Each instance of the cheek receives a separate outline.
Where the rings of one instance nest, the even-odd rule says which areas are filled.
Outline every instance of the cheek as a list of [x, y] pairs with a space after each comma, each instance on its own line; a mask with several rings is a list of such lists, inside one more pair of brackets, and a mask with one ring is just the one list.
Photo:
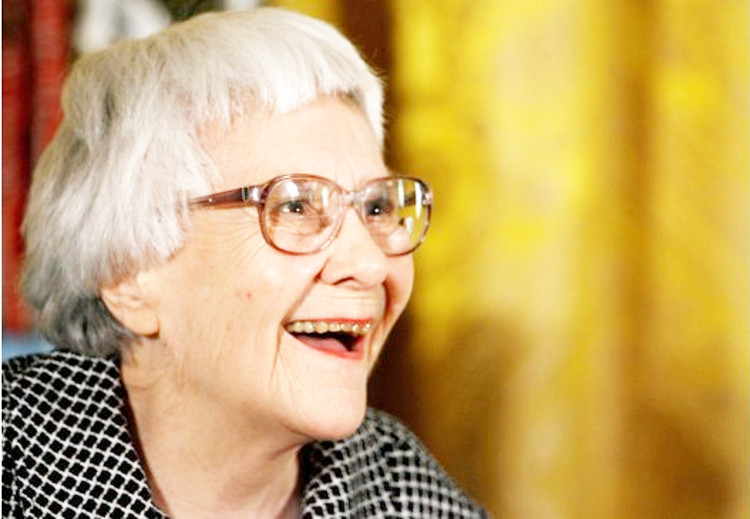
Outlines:
[[413, 255], [407, 255], [407, 256], [396, 259], [400, 261], [397, 270], [397, 275], [402, 297], [405, 305], [412, 293], [414, 278], [414, 270]]
[[412, 291], [414, 276], [414, 271], [412, 257], [408, 256], [389, 259], [389, 274], [385, 282], [386, 294], [386, 306], [383, 324], [378, 336], [375, 340], [369, 366], [371, 371], [385, 344], [387, 337], [406, 307]]
[[404, 309], [411, 295], [413, 286], [414, 276], [414, 272], [413, 259], [411, 255], [389, 259], [391, 263], [389, 270], [389, 275], [386, 283], [386, 287], [388, 298], [388, 305], [389, 319], [395, 321]]
[[242, 293], [251, 295], [253, 304], [269, 310], [273, 308], [286, 314], [305, 297], [314, 285], [322, 267], [322, 262], [308, 256], [290, 256], [273, 250], [257, 256], [242, 280]]

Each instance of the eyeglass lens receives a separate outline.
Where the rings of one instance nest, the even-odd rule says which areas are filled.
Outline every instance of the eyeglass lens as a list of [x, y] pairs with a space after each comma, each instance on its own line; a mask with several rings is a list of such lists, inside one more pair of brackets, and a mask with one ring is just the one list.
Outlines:
[[262, 214], [263, 231], [267, 238], [275, 247], [288, 252], [304, 254], [317, 251], [325, 247], [335, 236], [343, 220], [344, 214], [349, 205], [353, 205], [373, 238], [386, 254], [399, 255], [408, 253], [415, 249], [422, 240], [429, 224], [429, 196], [426, 186], [418, 180], [407, 177], [396, 177], [373, 180], [351, 195], [329, 179], [311, 177], [288, 177], [272, 182], [266, 190]]

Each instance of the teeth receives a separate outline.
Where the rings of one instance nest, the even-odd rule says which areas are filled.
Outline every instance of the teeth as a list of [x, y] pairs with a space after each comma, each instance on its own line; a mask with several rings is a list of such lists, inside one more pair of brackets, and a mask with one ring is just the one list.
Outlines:
[[314, 328], [316, 333], [321, 334], [327, 333], [329, 328], [328, 323], [320, 321], [317, 321], [319, 322], [314, 323]]
[[288, 331], [295, 333], [300, 333], [302, 332], [304, 328], [304, 324], [300, 321], [296, 321], [289, 326], [287, 327]]
[[286, 330], [292, 333], [323, 334], [330, 332], [335, 333], [343, 332], [357, 336], [363, 336], [370, 332], [372, 324], [368, 322], [363, 324], [358, 323], [344, 322], [312, 321], [296, 321], [285, 325]]

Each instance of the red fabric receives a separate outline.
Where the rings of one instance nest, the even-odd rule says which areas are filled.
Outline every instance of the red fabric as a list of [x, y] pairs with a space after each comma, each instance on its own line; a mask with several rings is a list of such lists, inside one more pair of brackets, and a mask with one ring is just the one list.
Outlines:
[[33, 0], [31, 14], [31, 52], [34, 72], [33, 87], [33, 109], [31, 133], [31, 155], [35, 160], [51, 139], [62, 117], [60, 106], [60, 97], [63, 81], [67, 70], [69, 50], [69, 6], [66, 0]]
[[3, 192], [2, 219], [3, 272], [3, 330], [24, 331], [29, 327], [29, 313], [21, 300], [18, 287], [22, 254], [20, 231], [31, 169], [41, 151], [51, 138], [61, 118], [59, 99], [62, 83], [68, 63], [71, 6], [68, 0], [3, 0], [2, 99]]

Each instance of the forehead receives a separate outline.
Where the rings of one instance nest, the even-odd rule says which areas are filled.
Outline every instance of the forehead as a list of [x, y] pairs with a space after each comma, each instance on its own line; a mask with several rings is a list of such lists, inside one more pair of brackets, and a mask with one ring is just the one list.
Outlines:
[[377, 140], [364, 115], [351, 102], [333, 97], [323, 97], [288, 114], [257, 113], [236, 118], [228, 128], [206, 126], [200, 134], [203, 146], [216, 168], [218, 189], [229, 189], [243, 185], [258, 184], [280, 175], [296, 173], [309, 173], [331, 178], [345, 186], [353, 187], [373, 178], [384, 176], [387, 172]]

